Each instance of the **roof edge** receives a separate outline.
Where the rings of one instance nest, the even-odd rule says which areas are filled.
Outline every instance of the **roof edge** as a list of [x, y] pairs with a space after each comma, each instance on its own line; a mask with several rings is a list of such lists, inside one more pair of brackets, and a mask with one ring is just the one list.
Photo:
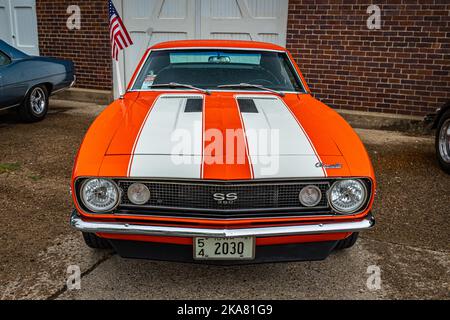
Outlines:
[[230, 48], [253, 49], [267, 50], [282, 51], [287, 51], [286, 48], [273, 44], [269, 43], [252, 41], [230, 40], [180, 40], [176, 41], [171, 41], [159, 43], [151, 47], [150, 49], [155, 50], [160, 49], [183, 48]]

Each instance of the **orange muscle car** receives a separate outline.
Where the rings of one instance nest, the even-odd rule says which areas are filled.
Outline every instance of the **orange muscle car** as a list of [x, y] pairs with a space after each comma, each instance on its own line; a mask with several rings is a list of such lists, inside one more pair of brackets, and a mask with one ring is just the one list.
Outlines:
[[235, 41], [197, 41], [168, 42], [156, 45], [145, 53], [124, 95], [105, 109], [90, 128], [77, 155], [72, 178], [72, 191], [75, 208], [71, 217], [71, 226], [82, 232], [87, 246], [99, 249], [112, 247], [121, 257], [217, 264], [236, 264], [325, 259], [333, 250], [349, 248], [356, 242], [359, 232], [370, 228], [375, 224], [371, 211], [376, 187], [374, 173], [368, 154], [356, 133], [335, 111], [313, 98], [302, 74], [288, 51], [281, 47], [266, 43]]

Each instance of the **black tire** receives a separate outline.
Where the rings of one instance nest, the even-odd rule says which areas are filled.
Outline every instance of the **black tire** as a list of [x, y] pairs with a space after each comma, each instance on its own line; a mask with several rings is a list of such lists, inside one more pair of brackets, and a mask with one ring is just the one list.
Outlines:
[[[43, 85], [39, 85], [30, 89], [27, 95], [22, 103], [18, 109], [18, 113], [19, 117], [22, 121], [30, 123], [35, 122], [42, 121], [45, 117], [47, 115], [49, 103], [49, 94], [47, 88]], [[32, 101], [36, 98], [36, 102]]]
[[359, 237], [359, 233], [353, 233], [351, 236], [338, 242], [335, 248], [335, 250], [341, 250], [348, 249], [354, 246], [357, 241], [358, 237]]
[[82, 232], [83, 236], [85, 242], [87, 246], [93, 249], [111, 249], [112, 247], [110, 243], [106, 240], [99, 237], [94, 234], [90, 233], [86, 233]]
[[[445, 152], [440, 146], [441, 134], [443, 134], [442, 130], [449, 130], [448, 126], [450, 121], [450, 110], [447, 110], [441, 117], [438, 124], [437, 128], [436, 137], [436, 141], [435, 145], [437, 158], [438, 162], [443, 170], [447, 173], [450, 174], [450, 146], [447, 142], [447, 147], [445, 148]], [[446, 154], [446, 160], [444, 157], [443, 152], [447, 153]]]

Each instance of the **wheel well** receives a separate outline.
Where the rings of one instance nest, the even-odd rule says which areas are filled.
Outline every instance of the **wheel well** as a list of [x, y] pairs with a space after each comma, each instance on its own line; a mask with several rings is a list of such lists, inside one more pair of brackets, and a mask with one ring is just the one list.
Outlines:
[[449, 110], [450, 110], [450, 101], [446, 103], [440, 108], [440, 110], [438, 114], [437, 114], [435, 119], [435, 123], [434, 123], [432, 128], [435, 129], [436, 129], [439, 123], [440, 119], [444, 114], [445, 113]]
[[53, 85], [50, 83], [43, 83], [42, 85], [46, 87], [49, 97], [50, 96], [52, 91], [53, 91]]

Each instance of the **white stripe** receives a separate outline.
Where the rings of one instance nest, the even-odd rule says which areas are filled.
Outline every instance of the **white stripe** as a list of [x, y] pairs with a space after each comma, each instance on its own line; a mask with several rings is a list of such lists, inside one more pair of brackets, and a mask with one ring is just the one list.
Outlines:
[[[164, 178], [184, 178], [197, 179], [201, 178], [202, 155], [203, 149], [203, 112], [198, 112], [188, 113], [184, 112], [187, 99], [192, 98], [204, 98], [200, 95], [161, 95], [157, 99], [150, 113], [142, 127], [141, 132], [137, 139], [135, 148], [130, 165], [129, 177]], [[191, 138], [188, 150], [174, 154], [175, 147], [180, 144], [179, 140], [173, 140], [174, 134], [180, 136]]]
[[289, 109], [279, 97], [273, 96], [258, 96], [240, 95], [235, 98], [250, 98], [254, 100], [258, 113], [241, 113], [247, 137], [249, 151], [255, 179], [270, 178], [301, 178], [324, 177], [324, 172], [321, 168], [317, 168], [316, 165], [320, 160], [308, 136]]

